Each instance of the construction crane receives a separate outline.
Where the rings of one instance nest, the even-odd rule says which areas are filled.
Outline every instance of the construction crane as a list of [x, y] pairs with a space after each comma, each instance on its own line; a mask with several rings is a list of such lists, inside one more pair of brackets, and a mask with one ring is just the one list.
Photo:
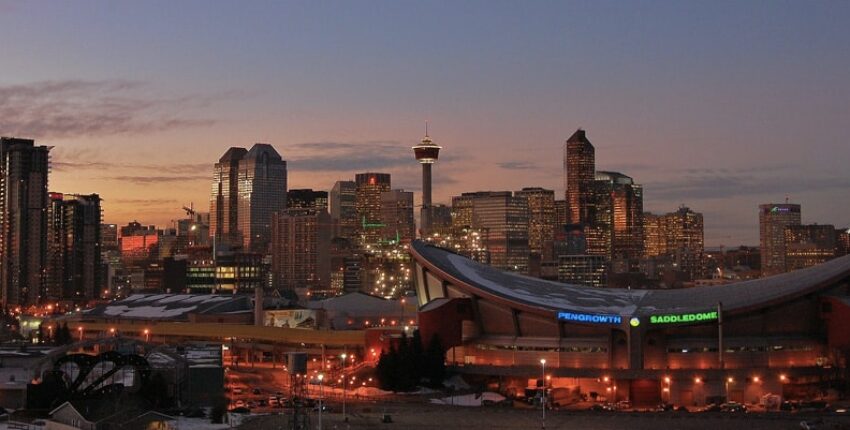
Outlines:
[[182, 209], [186, 212], [187, 216], [191, 217], [194, 220], [196, 212], [193, 208], [193, 204], [194, 203], [190, 202], [189, 206], [183, 206]]

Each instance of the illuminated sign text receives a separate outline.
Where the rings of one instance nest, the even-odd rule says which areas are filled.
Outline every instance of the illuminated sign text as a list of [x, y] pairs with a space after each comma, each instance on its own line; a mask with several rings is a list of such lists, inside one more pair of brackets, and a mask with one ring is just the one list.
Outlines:
[[711, 311], [709, 312], [677, 314], [661, 315], [654, 315], [650, 317], [650, 324], [687, 323], [718, 320], [718, 315], [717, 311]]
[[622, 317], [618, 315], [593, 314], [566, 312], [561, 311], [557, 316], [558, 320], [579, 322], [586, 323], [613, 324], [622, 324]]

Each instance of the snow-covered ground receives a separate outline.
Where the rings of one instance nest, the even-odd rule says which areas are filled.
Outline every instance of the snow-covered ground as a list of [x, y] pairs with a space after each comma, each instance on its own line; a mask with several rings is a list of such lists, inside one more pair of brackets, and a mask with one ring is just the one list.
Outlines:
[[469, 406], [474, 407], [481, 406], [485, 402], [491, 402], [496, 403], [505, 400], [505, 397], [497, 393], [491, 392], [485, 392], [480, 395], [475, 394], [471, 394], [456, 396], [445, 397], [441, 399], [431, 399], [431, 403], [436, 404], [463, 406]]
[[[209, 418], [196, 418], [178, 417], [176, 422], [173, 427], [177, 430], [212, 430], [227, 429], [231, 428], [231, 425], [227, 423], [217, 424], [212, 424]], [[239, 425], [246, 414], [229, 414], [233, 420], [233, 428]]]

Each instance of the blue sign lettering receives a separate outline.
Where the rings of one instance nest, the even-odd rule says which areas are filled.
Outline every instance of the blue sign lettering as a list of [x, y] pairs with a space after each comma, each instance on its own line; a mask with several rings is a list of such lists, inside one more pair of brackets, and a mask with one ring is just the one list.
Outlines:
[[563, 321], [569, 321], [585, 323], [606, 324], [622, 324], [622, 317], [618, 315], [602, 314], [591, 314], [560, 311], [557, 316], [557, 319]]

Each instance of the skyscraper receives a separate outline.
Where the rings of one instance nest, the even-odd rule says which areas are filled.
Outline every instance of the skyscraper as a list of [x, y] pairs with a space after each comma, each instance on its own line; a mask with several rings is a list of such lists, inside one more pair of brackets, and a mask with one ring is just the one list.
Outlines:
[[330, 217], [326, 211], [311, 209], [288, 209], [274, 215], [272, 234], [272, 270], [275, 286], [286, 289], [307, 288], [314, 290], [322, 290], [330, 288], [331, 262], [330, 248], [331, 244], [331, 228]]
[[380, 240], [384, 225], [381, 218], [381, 193], [391, 190], [391, 174], [369, 172], [364, 173], [356, 174], [355, 178], [356, 186], [356, 200], [355, 205], [358, 218], [358, 230], [364, 244], [372, 244]]
[[838, 246], [836, 228], [832, 225], [823, 225], [814, 224], [810, 225], [787, 225], [784, 230], [785, 242], [785, 263], [787, 271], [797, 270], [823, 263], [835, 257]]
[[453, 196], [451, 209], [452, 219], [452, 227], [457, 231], [467, 228], [472, 227], [473, 209], [473, 199], [476, 193], [464, 193], [460, 196]]
[[785, 203], [783, 204], [763, 204], [759, 206], [760, 244], [761, 263], [762, 277], [786, 272], [785, 255], [785, 227], [801, 224], [801, 205]]
[[247, 153], [246, 148], [231, 147], [220, 159], [215, 165], [214, 169], [210, 207], [210, 233], [217, 248], [242, 246], [242, 238], [239, 231], [238, 214], [239, 196], [238, 192], [239, 184], [239, 163]]
[[358, 226], [358, 220], [356, 204], [357, 187], [354, 181], [337, 181], [334, 185], [329, 194], [329, 208], [331, 220], [334, 224], [334, 236], [350, 239], [355, 239]]
[[484, 238], [484, 245], [489, 253], [490, 262], [493, 266], [507, 270], [523, 272], [527, 271], [529, 259], [529, 247], [528, 242], [529, 226], [528, 202], [525, 197], [513, 196], [510, 191], [494, 192], [483, 192], [465, 193], [458, 197], [453, 198], [453, 212], [455, 203], [463, 204], [471, 203], [471, 229], [487, 232]]
[[555, 218], [556, 230], [562, 228], [569, 223], [568, 216], [567, 200], [555, 200], [554, 204], [555, 212]]
[[101, 210], [100, 199], [97, 194], [87, 195], [77, 195], [57, 193], [51, 193], [48, 211], [48, 260], [46, 272], [46, 295], [49, 299], [82, 301], [94, 299], [100, 296], [102, 277], [100, 273], [101, 267]]
[[588, 254], [604, 256], [608, 259], [628, 259], [637, 258], [643, 255], [643, 225], [642, 218], [643, 210], [642, 187], [634, 182], [632, 178], [617, 172], [608, 172], [598, 171], [591, 187], [587, 204], [588, 214], [586, 230]]
[[431, 207], [431, 234], [436, 233], [440, 235], [450, 234], [452, 227], [452, 207], [442, 204], [436, 204]]
[[239, 162], [239, 197], [238, 218], [239, 230], [242, 235], [244, 249], [251, 252], [260, 253], [267, 253], [271, 231], [272, 215], [286, 208], [287, 177], [287, 170], [286, 163], [270, 144], [256, 143]]
[[525, 188], [514, 193], [515, 196], [526, 198], [528, 202], [529, 218], [529, 248], [530, 252], [541, 257], [543, 261], [552, 261], [556, 221], [554, 191], [541, 188]]
[[414, 199], [413, 192], [407, 192], [403, 190], [393, 190], [381, 193], [381, 220], [384, 225], [383, 230], [383, 238], [390, 240], [398, 239], [403, 242], [409, 242], [415, 238]]
[[566, 198], [568, 214], [568, 222], [574, 224], [582, 224], [587, 222], [588, 214], [587, 209], [588, 201], [591, 195], [591, 186], [595, 179], [595, 151], [593, 146], [587, 138], [584, 130], [578, 129], [566, 142], [564, 159]]
[[644, 255], [648, 257], [670, 256], [678, 271], [685, 273], [689, 280], [698, 279], [704, 276], [704, 229], [703, 214], [695, 212], [682, 205], [677, 211], [661, 215], [656, 215], [649, 213], [643, 213], [644, 228]]
[[428, 137], [427, 122], [425, 136], [419, 145], [413, 147], [417, 161], [422, 165], [422, 197], [421, 220], [420, 219], [422, 233], [426, 235], [430, 232], [433, 215], [432, 214], [432, 194], [431, 190], [432, 180], [432, 164], [437, 161], [441, 147], [433, 143], [429, 136]]
[[328, 211], [328, 205], [329, 201], [328, 196], [328, 192], [324, 191], [315, 191], [311, 189], [292, 189], [287, 192], [287, 209], [313, 209], [321, 211]]
[[0, 296], [4, 307], [15, 305], [30, 305], [38, 303], [43, 287], [43, 272], [46, 266], [47, 248], [47, 222], [49, 154], [50, 146], [35, 146], [34, 140], [2, 137], [0, 141]]

